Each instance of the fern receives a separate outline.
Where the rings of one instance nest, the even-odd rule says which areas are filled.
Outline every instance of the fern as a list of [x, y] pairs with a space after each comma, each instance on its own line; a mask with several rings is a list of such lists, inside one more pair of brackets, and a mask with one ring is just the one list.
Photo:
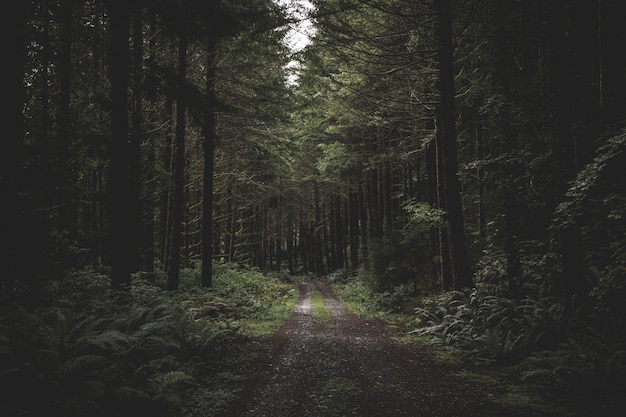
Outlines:
[[157, 392], [164, 392], [170, 389], [175, 388], [181, 388], [185, 386], [193, 384], [195, 380], [192, 376], [182, 371], [174, 370], [176, 371], [171, 371], [154, 376], [150, 381], [153, 386]]
[[86, 350], [99, 352], [107, 354], [116, 353], [120, 353], [128, 349], [136, 339], [132, 336], [116, 330], [108, 330], [103, 332], [92, 333], [83, 337], [77, 344], [84, 345]]
[[106, 362], [106, 358], [102, 356], [90, 354], [73, 357], [64, 362], [59, 369], [59, 374], [62, 376], [66, 376], [80, 374], [85, 374], [101, 368]]

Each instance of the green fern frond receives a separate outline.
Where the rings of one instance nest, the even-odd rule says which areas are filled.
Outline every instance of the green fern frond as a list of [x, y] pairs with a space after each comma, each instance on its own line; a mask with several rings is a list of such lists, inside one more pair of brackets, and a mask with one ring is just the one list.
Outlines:
[[59, 370], [60, 375], [62, 376], [89, 372], [97, 368], [106, 362], [106, 359], [102, 356], [90, 354], [78, 356], [69, 359], [62, 364]]
[[152, 384], [154, 385], [157, 390], [162, 392], [171, 388], [179, 388], [186, 385], [190, 385], [194, 383], [195, 379], [191, 376], [184, 372], [176, 370], [177, 371], [170, 371], [156, 376], [151, 379]]
[[96, 348], [96, 350], [108, 352], [119, 352], [128, 349], [135, 340], [132, 336], [129, 335], [116, 330], [110, 330], [102, 332], [86, 335], [81, 340], [81, 344], [85, 344], [87, 349], [92, 349]]
[[99, 319], [92, 315], [89, 315], [81, 320], [70, 328], [65, 338], [65, 342], [70, 344], [79, 341], [83, 337], [90, 332], [94, 331], [103, 321], [103, 319]]

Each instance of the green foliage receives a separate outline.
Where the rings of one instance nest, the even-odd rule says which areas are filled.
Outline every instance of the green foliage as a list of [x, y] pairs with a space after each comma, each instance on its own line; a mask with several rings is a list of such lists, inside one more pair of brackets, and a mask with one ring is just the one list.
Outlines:
[[317, 162], [317, 168], [320, 173], [330, 181], [340, 183], [355, 175], [360, 171], [362, 164], [357, 153], [353, 151], [344, 144], [338, 142], [334, 142], [329, 144], [320, 144], [319, 146], [322, 151], [322, 155]]
[[362, 272], [355, 275], [348, 275], [341, 271], [339, 271], [329, 277], [335, 288], [341, 297], [343, 302], [349, 306], [351, 310], [362, 316], [376, 316], [383, 317], [390, 320], [400, 315], [406, 315], [412, 312], [417, 299], [420, 297], [412, 284], [399, 285], [385, 291], [378, 291], [373, 283], [374, 278], [370, 275]]
[[[618, 204], [624, 202], [623, 178], [619, 173], [623, 165], [626, 154], [626, 129], [618, 134], [607, 139], [604, 145], [598, 149], [595, 159], [582, 170], [578, 174], [576, 178], [570, 185], [566, 198], [557, 208], [555, 212], [555, 221], [553, 227], [558, 228], [564, 228], [578, 225], [584, 215], [598, 203], [618, 203], [617, 205], [609, 204], [612, 214], [609, 219], [621, 219], [623, 214], [623, 205]], [[612, 188], [613, 192], [607, 195], [607, 188]]]
[[[192, 401], [206, 401], [197, 394], [200, 385], [210, 386], [220, 373], [232, 366], [228, 354], [233, 345], [244, 338], [237, 325], [259, 319], [266, 308], [286, 304], [291, 311], [294, 290], [290, 286], [251, 270], [239, 270], [231, 266], [223, 266], [217, 270], [215, 291], [194, 287], [185, 292], [173, 294], [141, 280], [134, 281], [131, 294], [112, 294], [100, 287], [101, 276], [90, 271], [66, 278], [84, 284], [84, 288], [68, 283], [48, 288], [47, 295], [58, 300], [36, 310], [29, 310], [18, 304], [3, 304], [0, 310], [0, 383], [6, 390], [0, 405], [3, 415], [129, 416], [134, 415], [170, 416], [183, 415]], [[185, 271], [191, 281], [197, 272]]]
[[431, 289], [434, 285], [432, 274], [432, 261], [430, 241], [431, 230], [442, 221], [442, 212], [426, 204], [409, 200], [403, 206], [405, 214], [392, 230], [388, 230], [382, 238], [370, 239], [369, 244], [370, 259], [373, 266], [373, 273], [371, 277], [371, 282], [375, 289], [379, 291], [392, 290], [399, 285], [413, 284], [415, 288]]

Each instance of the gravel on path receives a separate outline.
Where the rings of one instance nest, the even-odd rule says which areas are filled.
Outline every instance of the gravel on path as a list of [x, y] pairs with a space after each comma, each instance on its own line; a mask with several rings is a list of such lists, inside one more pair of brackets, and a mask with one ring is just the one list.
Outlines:
[[[241, 401], [231, 415], [241, 417], [331, 417], [336, 416], [383, 417], [387, 416], [436, 417], [502, 417], [525, 416], [488, 401], [491, 395], [484, 387], [455, 376], [452, 370], [436, 362], [428, 346], [412, 343], [402, 343], [393, 337], [395, 331], [380, 321], [360, 318], [347, 309], [327, 283], [321, 282], [299, 282], [300, 298], [289, 320], [273, 338], [267, 362], [255, 367], [249, 386]], [[318, 321], [312, 313], [312, 292], [319, 290], [332, 317], [330, 321]]]

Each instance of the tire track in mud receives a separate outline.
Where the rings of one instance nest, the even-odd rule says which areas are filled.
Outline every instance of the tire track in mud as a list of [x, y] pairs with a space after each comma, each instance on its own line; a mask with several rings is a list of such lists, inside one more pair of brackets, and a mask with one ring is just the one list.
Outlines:
[[[271, 359], [256, 375], [254, 386], [235, 415], [242, 417], [313, 417], [356, 416], [365, 417], [404, 416], [431, 417], [512, 416], [511, 411], [495, 406], [487, 400], [487, 394], [480, 392], [479, 388], [452, 376], [450, 371], [435, 362], [426, 346], [398, 343], [393, 340], [393, 331], [381, 322], [365, 320], [356, 316], [344, 306], [327, 283], [319, 282], [303, 282], [298, 285], [300, 298], [289, 320], [274, 337]], [[320, 323], [312, 314], [313, 290], [319, 290], [331, 315], [331, 323]]]

